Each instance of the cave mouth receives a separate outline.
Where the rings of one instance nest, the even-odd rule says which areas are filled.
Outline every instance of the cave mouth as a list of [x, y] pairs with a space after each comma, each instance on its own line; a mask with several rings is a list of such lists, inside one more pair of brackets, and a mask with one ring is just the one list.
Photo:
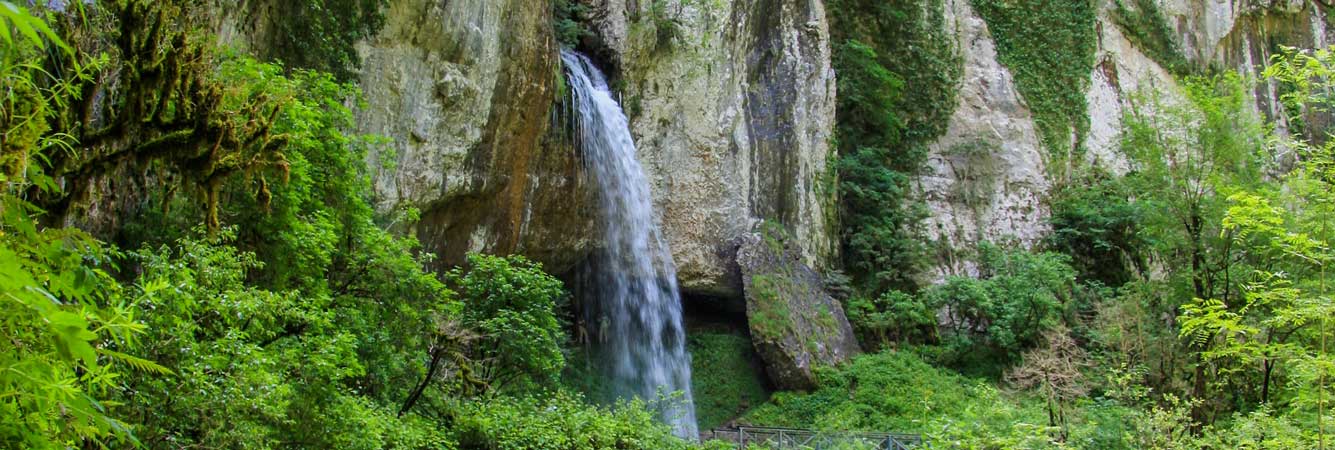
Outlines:
[[688, 334], [697, 330], [704, 330], [742, 334], [749, 336], [749, 329], [746, 314], [744, 299], [704, 294], [696, 294], [688, 292], [682, 292], [683, 317]]
[[702, 431], [734, 428], [745, 421], [744, 417], [750, 410], [767, 402], [775, 388], [766, 372], [764, 364], [754, 348], [746, 316], [744, 299], [682, 292], [683, 319], [686, 327], [687, 347], [691, 355], [692, 377], [691, 383], [694, 394], [698, 425]]

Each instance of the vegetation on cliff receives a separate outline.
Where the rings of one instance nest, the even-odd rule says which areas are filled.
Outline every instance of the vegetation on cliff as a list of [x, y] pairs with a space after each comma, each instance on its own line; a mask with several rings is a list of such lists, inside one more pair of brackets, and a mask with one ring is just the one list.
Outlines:
[[837, 0], [828, 5], [832, 31], [833, 65], [838, 75], [837, 124], [838, 172], [844, 261], [859, 286], [876, 294], [890, 288], [915, 289], [915, 277], [925, 259], [925, 248], [918, 224], [927, 215], [922, 205], [911, 197], [912, 181], [926, 161], [928, 144], [943, 133], [955, 106], [956, 86], [962, 69], [960, 58], [943, 22], [943, 6], [939, 0], [903, 0], [889, 1]]
[[[288, 40], [312, 31], [319, 45], [273, 47], [306, 54], [278, 65], [217, 47], [205, 30], [210, 11], [193, 2], [126, 0], [68, 3], [65, 12], [0, 0], [0, 340], [0, 448], [696, 448], [657, 420], [655, 399], [598, 406], [577, 392], [601, 381], [572, 367], [571, 305], [562, 282], [525, 257], [471, 254], [464, 265], [434, 273], [415, 239], [385, 231], [418, 218], [416, 210], [376, 211], [365, 160], [388, 139], [353, 132], [359, 88], [347, 81], [356, 61], [351, 45], [373, 31], [380, 3], [369, 1], [294, 2]], [[1120, 175], [1085, 167], [1072, 158], [1088, 125], [1083, 97], [1092, 61], [1094, 6], [1088, 2], [974, 1], [1031, 108], [1064, 181], [1049, 201], [1053, 234], [1030, 250], [1001, 242], [979, 244], [970, 273], [927, 286], [917, 283], [923, 245], [915, 227], [924, 213], [910, 195], [930, 142], [941, 134], [955, 102], [959, 57], [944, 30], [939, 1], [831, 1], [839, 92], [837, 125], [844, 254], [852, 283], [828, 276], [826, 289], [842, 302], [865, 353], [840, 367], [817, 367], [810, 391], [771, 393], [755, 366], [753, 348], [800, 318], [824, 323], [831, 310], [799, 311], [771, 301], [800, 288], [762, 274], [750, 280], [767, 309], [754, 316], [753, 335], [710, 331], [691, 335], [697, 404], [704, 425], [739, 423], [835, 430], [915, 432], [939, 446], [962, 448], [1310, 448], [1324, 445], [1331, 420], [1330, 287], [1335, 189], [1335, 145], [1319, 121], [1296, 121], [1293, 135], [1273, 133], [1252, 103], [1256, 81], [1232, 75], [1181, 78], [1181, 98], [1145, 92], [1131, 96], [1119, 144], [1130, 170]], [[1335, 52], [1288, 51], [1274, 58], [1263, 82], [1279, 85], [1286, 113], [1308, 116], [1331, 111]], [[1151, 3], [1113, 4], [1121, 25], [1169, 67], [1178, 59], [1164, 29]], [[554, 1], [561, 41], [580, 39], [584, 2]], [[355, 14], [333, 17], [322, 13], [344, 5]]]
[[992, 1], [988, 0], [971, 0], [973, 7], [986, 22], [997, 47], [998, 59], [1014, 73], [1017, 88], [1034, 115], [1041, 139], [1050, 152], [1053, 163], [1049, 167], [1068, 177], [1083, 146], [1089, 127], [1085, 92], [1089, 84], [1089, 74], [1095, 63], [1094, 57], [1097, 46], [1097, 2], [1090, 0], [1053, 2], [1042, 0]]
[[[438, 279], [413, 240], [388, 234], [381, 226], [405, 217], [377, 215], [370, 206], [365, 152], [382, 139], [352, 134], [350, 104], [356, 104], [357, 89], [320, 72], [285, 69], [212, 49], [191, 26], [201, 12], [168, 2], [131, 1], [76, 5], [66, 14], [0, 3], [5, 40], [0, 123], [4, 189], [0, 198], [0, 336], [0, 446], [11, 448], [133, 447], [168, 448], [469, 448], [531, 446], [650, 448], [687, 447], [638, 403], [606, 408], [589, 406], [557, 385], [567, 335], [559, 320], [565, 296], [561, 283], [521, 257], [472, 256], [468, 264]], [[102, 230], [116, 245], [61, 222], [114, 222]], [[130, 195], [129, 185], [140, 198], [123, 204], [88, 195]], [[531, 423], [516, 436], [514, 423]]]

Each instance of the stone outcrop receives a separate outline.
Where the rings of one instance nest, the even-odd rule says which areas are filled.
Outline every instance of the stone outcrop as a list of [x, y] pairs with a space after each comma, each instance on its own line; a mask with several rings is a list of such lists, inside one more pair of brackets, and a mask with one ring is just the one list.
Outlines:
[[374, 153], [371, 163], [378, 207], [384, 210], [412, 206], [423, 212], [415, 231], [426, 247], [439, 255], [443, 264], [460, 263], [465, 252], [523, 253], [547, 263], [556, 272], [572, 266], [588, 247], [594, 234], [591, 214], [577, 214], [592, 207], [575, 150], [554, 136], [552, 125], [560, 69], [549, 4], [527, 0], [391, 0], [383, 31], [358, 47], [363, 60], [360, 84], [365, 93], [365, 105], [357, 111], [362, 131], [394, 138], [389, 150]]
[[794, 230], [804, 263], [824, 268], [834, 255], [837, 238], [829, 220], [835, 212], [830, 141], [834, 124], [835, 80], [830, 64], [829, 34], [822, 1], [807, 0], [657, 1], [595, 0], [595, 26], [607, 60], [621, 79], [621, 101], [631, 119], [641, 161], [650, 180], [666, 237], [671, 244], [683, 290], [692, 293], [738, 298], [741, 286], [733, 265], [737, 241], [761, 220], [775, 220]]
[[[937, 278], [954, 273], [970, 273], [974, 264], [962, 255], [980, 240], [1007, 241], [1030, 246], [1049, 233], [1046, 201], [1054, 181], [1045, 166], [1046, 157], [1024, 98], [1017, 93], [1010, 71], [997, 61], [996, 50], [985, 23], [970, 9], [970, 0], [944, 0], [948, 27], [956, 36], [965, 65], [959, 93], [959, 102], [945, 135], [932, 145], [927, 168], [918, 180], [919, 191], [931, 211], [925, 225], [930, 236], [940, 241], [937, 264], [929, 275]], [[1280, 44], [1305, 48], [1324, 47], [1330, 39], [1327, 23], [1332, 7], [1316, 0], [1159, 0], [1159, 10], [1175, 29], [1184, 56], [1194, 64], [1231, 70], [1256, 77]], [[1167, 103], [1186, 101], [1173, 75], [1126, 37], [1113, 18], [1113, 2], [1104, 2], [1098, 18], [1098, 51], [1086, 97], [1091, 129], [1085, 137], [1085, 163], [1122, 174], [1131, 168], [1119, 149], [1122, 118], [1138, 93], [1155, 92]], [[1278, 91], [1274, 83], [1258, 82], [1255, 93], [1257, 110], [1276, 122], [1283, 133], [1286, 121], [1277, 103]], [[1320, 116], [1306, 121], [1330, 120]]]
[[964, 65], [956, 107], [944, 135], [931, 145], [926, 168], [916, 184], [931, 213], [924, 225], [930, 237], [941, 242], [938, 262], [930, 276], [939, 279], [952, 274], [968, 274], [975, 270], [974, 265], [968, 258], [956, 256], [954, 250], [974, 249], [978, 242], [1013, 240], [1023, 245], [1030, 245], [1043, 237], [1049, 230], [1044, 200], [1050, 187], [1044, 159], [1045, 155], [1030, 112], [1016, 90], [1015, 82], [1009, 70], [998, 62], [995, 45], [982, 18], [975, 14], [968, 0], [945, 0], [946, 24], [955, 34]]
[[814, 368], [841, 364], [859, 352], [858, 344], [840, 303], [825, 292], [821, 276], [803, 263], [800, 248], [782, 226], [771, 221], [760, 225], [760, 231], [746, 235], [736, 257], [745, 285], [746, 310], [753, 343], [760, 357], [764, 362], [770, 379], [779, 389], [804, 390], [816, 387]]

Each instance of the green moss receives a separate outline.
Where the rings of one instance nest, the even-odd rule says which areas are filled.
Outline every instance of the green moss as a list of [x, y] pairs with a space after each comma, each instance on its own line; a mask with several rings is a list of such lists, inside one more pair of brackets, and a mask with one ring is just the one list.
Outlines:
[[740, 334], [713, 332], [693, 332], [688, 339], [688, 348], [692, 357], [692, 388], [695, 400], [697, 419], [701, 430], [720, 426], [751, 408], [760, 405], [768, 399], [768, 392], [765, 388], [763, 370], [747, 336]]
[[1043, 142], [1055, 160], [1049, 167], [1064, 167], [1067, 159], [1082, 148], [1089, 125], [1085, 93], [1089, 84], [1089, 75], [1095, 64], [1095, 52], [1097, 48], [1096, 5], [1090, 0], [1053, 1], [1045, 0], [970, 0], [973, 6], [988, 25], [996, 43], [999, 60], [1013, 72], [1018, 89], [1033, 113]]
[[779, 341], [791, 327], [790, 312], [781, 294], [788, 283], [783, 278], [770, 275], [753, 275], [751, 285], [755, 292], [755, 313], [750, 317], [751, 329], [759, 338], [772, 342]]
[[[1188, 75], [1201, 71], [1189, 62], [1174, 31], [1155, 0], [1114, 0], [1113, 20], [1125, 33], [1127, 38], [1137, 47], [1165, 68], [1178, 75]], [[1128, 6], [1128, 2], [1133, 2], [1133, 6]]]
[[786, 247], [784, 243], [790, 239], [786, 229], [776, 221], [766, 220], [761, 225], [761, 237], [767, 248], [775, 255], [783, 255], [786, 251]]

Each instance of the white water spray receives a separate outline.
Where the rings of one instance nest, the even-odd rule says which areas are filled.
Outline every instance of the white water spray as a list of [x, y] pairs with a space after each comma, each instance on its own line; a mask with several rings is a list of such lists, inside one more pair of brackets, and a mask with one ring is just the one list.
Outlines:
[[660, 395], [681, 394], [660, 407], [664, 420], [673, 426], [677, 435], [689, 439], [697, 439], [697, 427], [690, 385], [690, 360], [686, 350], [680, 298], [671, 253], [656, 224], [648, 182], [636, 157], [636, 150], [625, 114], [611, 95], [604, 75], [583, 55], [563, 49], [561, 56], [568, 74], [576, 116], [577, 138], [599, 190], [605, 229], [606, 247], [596, 287], [601, 317], [605, 355], [610, 359], [610, 374], [621, 395], [635, 396], [654, 402]]

